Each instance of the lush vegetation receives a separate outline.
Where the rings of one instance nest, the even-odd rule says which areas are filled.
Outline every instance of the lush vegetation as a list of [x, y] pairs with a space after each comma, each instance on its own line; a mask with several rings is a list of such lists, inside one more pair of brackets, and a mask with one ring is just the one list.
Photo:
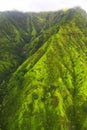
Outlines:
[[23, 13], [14, 11], [12, 12], [1, 12], [0, 15], [0, 130], [87, 130], [87, 15], [85, 11], [78, 7], [66, 11], [62, 10], [55, 12], [28, 13]]

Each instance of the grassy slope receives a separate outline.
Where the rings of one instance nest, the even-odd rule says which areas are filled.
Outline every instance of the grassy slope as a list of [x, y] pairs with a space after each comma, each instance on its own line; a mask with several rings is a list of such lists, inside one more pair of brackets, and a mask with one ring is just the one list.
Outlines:
[[[33, 26], [34, 23], [33, 23], [35, 16], [32, 17], [33, 21], [30, 20], [30, 19], [33, 14], [24, 14], [20, 12], [16, 12], [15, 11], [11, 12], [4, 12], [0, 13], [0, 118], [0, 128], [2, 124], [1, 122], [2, 122], [1, 112], [3, 111], [3, 100], [7, 95], [7, 85], [10, 78], [12, 74], [17, 68], [23, 62], [26, 57], [27, 59], [26, 53], [25, 55], [25, 50], [24, 46], [29, 43], [32, 38], [33, 41], [34, 36], [33, 31], [34, 27]], [[39, 18], [37, 18], [37, 21], [35, 26], [37, 27], [37, 23], [41, 25], [40, 28], [38, 26], [39, 31], [36, 30], [36, 34], [38, 35], [38, 34], [41, 29], [42, 23], [43, 25], [42, 21], [39, 20]], [[32, 31], [32, 36], [31, 34]]]
[[[76, 19], [78, 20], [79, 16], [67, 22], [62, 24], [60, 27], [59, 24], [56, 24], [47, 31], [43, 31], [38, 38], [34, 38], [34, 40], [30, 42], [30, 45], [27, 44], [27, 48], [26, 55], [30, 55], [24, 63], [18, 67], [18, 68], [12, 75], [7, 85], [7, 96], [5, 96], [2, 107], [1, 120], [2, 130], [59, 130], [70, 130], [68, 129], [77, 130], [83, 130], [87, 129], [87, 113], [87, 104], [86, 106], [87, 98], [86, 89], [87, 79], [87, 69], [86, 64], [87, 66], [86, 55], [87, 51], [86, 42], [87, 42], [86, 35], [86, 29], [85, 31], [80, 27], [76, 23]], [[40, 37], [44, 39], [44, 42], [40, 41]], [[55, 33], [52, 33], [52, 30], [56, 30]], [[63, 22], [67, 18], [63, 17]], [[82, 20], [80, 26], [83, 22], [87, 23]], [[26, 48], [26, 44], [23, 48], [24, 49]], [[38, 47], [38, 43], [41, 45]], [[31, 52], [28, 50], [32, 50]]]

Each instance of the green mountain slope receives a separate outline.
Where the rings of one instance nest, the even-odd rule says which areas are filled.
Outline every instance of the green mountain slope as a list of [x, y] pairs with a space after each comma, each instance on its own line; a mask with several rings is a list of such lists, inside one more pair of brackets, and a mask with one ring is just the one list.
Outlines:
[[[0, 40], [0, 51], [2, 55], [0, 62], [1, 68], [0, 74], [1, 78], [0, 91], [0, 124], [1, 130], [86, 130], [87, 128], [87, 86], [87, 28], [87, 14], [82, 9], [78, 8], [74, 8], [67, 11], [50, 12], [38, 13], [40, 14], [32, 13], [28, 14], [28, 13], [23, 14], [16, 12], [5, 12], [2, 16], [2, 12], [0, 15], [7, 20], [8, 24], [2, 22], [1, 25], [4, 24], [10, 26], [6, 30], [4, 29], [5, 25], [1, 26], [4, 31], [5, 35], [1, 32], [2, 37]], [[14, 36], [13, 38], [11, 35], [11, 29]], [[9, 33], [5, 31], [9, 30]]]

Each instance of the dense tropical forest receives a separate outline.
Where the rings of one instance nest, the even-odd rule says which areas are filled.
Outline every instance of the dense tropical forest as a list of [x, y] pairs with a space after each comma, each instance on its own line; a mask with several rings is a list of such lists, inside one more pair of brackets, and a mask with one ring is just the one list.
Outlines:
[[84, 10], [79, 7], [74, 8], [65, 10], [54, 11], [56, 12], [25, 13], [14, 11], [0, 12], [0, 130], [87, 130], [87, 14]]

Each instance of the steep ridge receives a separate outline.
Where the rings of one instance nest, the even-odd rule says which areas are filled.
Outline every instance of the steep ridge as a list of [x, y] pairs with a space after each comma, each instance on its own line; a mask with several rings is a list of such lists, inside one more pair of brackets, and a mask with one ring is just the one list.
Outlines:
[[[36, 14], [34, 13], [30, 14], [33, 17], [32, 20], [36, 20], [30, 23], [33, 24], [29, 26], [29, 22], [28, 14], [23, 14], [27, 22], [26, 29], [20, 30], [26, 26], [21, 27], [18, 24], [16, 19], [14, 23], [18, 26], [18, 30], [17, 37], [21, 39], [20, 42], [15, 42], [17, 48], [20, 44], [22, 47], [22, 58], [25, 57], [20, 63], [20, 54], [15, 53], [9, 63], [12, 64], [12, 60], [15, 55], [19, 56], [16, 66], [13, 72], [10, 72], [10, 77], [5, 82], [4, 75], [0, 87], [5, 86], [6, 92], [2, 100], [0, 116], [1, 130], [87, 130], [87, 124], [87, 94], [86, 95], [87, 87], [86, 88], [87, 81], [87, 43], [87, 14], [82, 9], [78, 8], [68, 10], [67, 12], [62, 11], [56, 12], [52, 12]], [[38, 19], [37, 23], [42, 24], [42, 28], [40, 25], [39, 31], [35, 31], [37, 26], [34, 22], [37, 21], [36, 19]], [[31, 36], [30, 37], [29, 41], [26, 42], [25, 34], [27, 34], [27, 37]], [[30, 30], [29, 27], [32, 27], [32, 33], [29, 33]], [[14, 54], [10, 52], [7, 47], [8, 54]], [[11, 47], [11, 41], [7, 40], [9, 41], [9, 47]], [[3, 43], [7, 45], [7, 41]], [[6, 72], [3, 69], [3, 74]], [[15, 51], [17, 50], [12, 46]], [[11, 19], [12, 17], [14, 16], [12, 13]], [[16, 16], [15, 14], [15, 18], [18, 19]], [[22, 35], [22, 31], [24, 31]], [[41, 23], [39, 21], [40, 19]]]

